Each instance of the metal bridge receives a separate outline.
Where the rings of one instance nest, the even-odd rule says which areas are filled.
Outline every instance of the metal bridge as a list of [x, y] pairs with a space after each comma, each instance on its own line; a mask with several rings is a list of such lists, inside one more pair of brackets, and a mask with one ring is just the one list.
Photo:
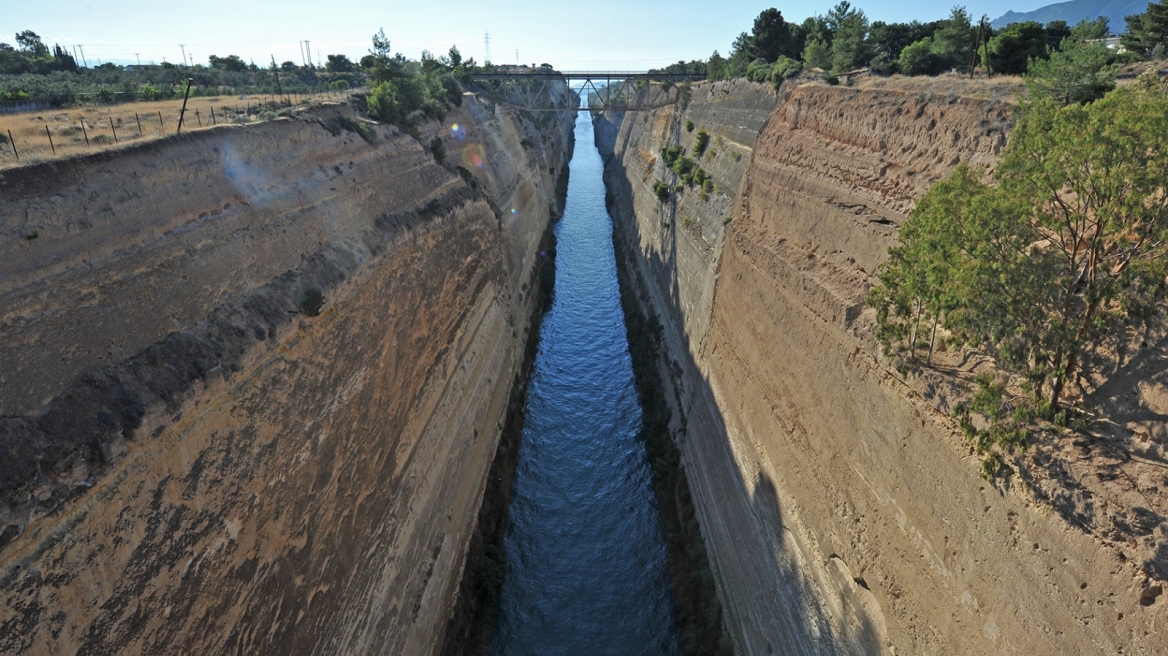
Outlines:
[[[542, 67], [538, 69], [513, 69], [472, 74], [472, 80], [483, 85], [504, 99], [503, 104], [532, 111], [651, 111], [677, 102], [681, 92], [677, 84], [705, 80], [705, 74], [656, 73], [640, 71], [559, 71]], [[588, 104], [549, 104], [549, 83], [564, 82], [570, 87], [579, 81], [578, 93], [588, 99]]]

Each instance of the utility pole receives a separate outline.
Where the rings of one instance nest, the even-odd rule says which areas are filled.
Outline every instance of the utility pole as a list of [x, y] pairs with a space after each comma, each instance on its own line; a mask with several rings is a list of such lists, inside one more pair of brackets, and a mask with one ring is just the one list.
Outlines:
[[490, 46], [489, 31], [485, 31], [484, 36], [484, 64], [490, 63]]
[[515, 51], [515, 59], [516, 65], [518, 68], [519, 62], [519, 52], [517, 48]]
[[302, 66], [308, 66], [304, 55], [304, 41], [299, 41], [298, 45], [302, 59]]
[[308, 64], [309, 67], [313, 67], [313, 63], [311, 57], [311, 53], [310, 44], [309, 40], [305, 40], [305, 50], [307, 54]]
[[89, 66], [86, 58], [84, 54], [83, 45], [79, 44], [78, 47], [79, 48], [81, 53], [82, 59], [86, 68], [89, 68]]
[[193, 54], [192, 52], [189, 56], [188, 54], [189, 60], [188, 59], [190, 66], [194, 67], [193, 60]]
[[185, 51], [185, 45], [183, 44], [178, 44], [180, 45], [180, 49], [182, 49], [182, 58], [181, 60], [185, 66], [187, 59]]
[[141, 65], [140, 59], [140, 55], [139, 53], [135, 53], [136, 58], [138, 66], [140, 67]]

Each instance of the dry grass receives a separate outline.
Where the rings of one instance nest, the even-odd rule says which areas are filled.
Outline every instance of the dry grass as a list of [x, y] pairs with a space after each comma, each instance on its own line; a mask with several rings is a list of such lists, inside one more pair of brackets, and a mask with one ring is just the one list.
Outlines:
[[971, 78], [967, 75], [950, 73], [933, 76], [909, 76], [895, 75], [884, 77], [864, 73], [853, 76], [850, 86], [862, 89], [891, 90], [909, 93], [921, 93], [941, 95], [955, 94], [960, 97], [999, 101], [1017, 104], [1017, 97], [1025, 88], [1021, 76], [995, 76], [989, 79], [980, 73]]
[[[112, 148], [174, 134], [178, 126], [182, 99], [108, 106], [69, 108], [0, 116], [0, 132], [6, 140], [10, 131], [19, 155], [19, 162], [10, 142], [0, 143], [0, 169]], [[231, 96], [192, 98], [188, 100], [182, 132], [209, 128], [227, 123], [243, 123], [263, 120], [288, 105], [278, 103], [278, 96], [250, 96], [247, 101]]]

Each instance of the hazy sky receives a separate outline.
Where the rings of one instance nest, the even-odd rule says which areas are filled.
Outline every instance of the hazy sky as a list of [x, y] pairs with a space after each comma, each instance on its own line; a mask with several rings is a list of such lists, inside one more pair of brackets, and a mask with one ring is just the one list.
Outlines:
[[[484, 59], [484, 32], [490, 31], [491, 60], [502, 63], [522, 63], [550, 63], [560, 69], [602, 69], [635, 70], [708, 56], [715, 48], [725, 55], [737, 33], [748, 30], [760, 10], [775, 5], [789, 22], [825, 12], [837, 0], [798, 0], [783, 3], [751, 0], [676, 0], [647, 2], [631, 0], [589, 0], [582, 2], [513, 0], [508, 2], [453, 0], [295, 0], [269, 1], [195, 0], [147, 2], [140, 0], [60, 0], [51, 3], [5, 0], [0, 16], [0, 40], [13, 44], [14, 33], [28, 28], [38, 33], [51, 46], [54, 42], [70, 48], [79, 43], [92, 66], [99, 60], [132, 63], [138, 55], [143, 63], [181, 60], [181, 43], [197, 63], [206, 63], [208, 55], [236, 54], [262, 65], [274, 55], [277, 61], [302, 62], [298, 41], [310, 40], [313, 58], [339, 52], [356, 59], [367, 53], [372, 33], [383, 27], [395, 50], [415, 59], [426, 48], [439, 55], [455, 43], [466, 56]], [[873, 21], [933, 20], [947, 16], [952, 3], [916, 3], [891, 0], [854, 1]], [[975, 17], [985, 14], [994, 19], [1009, 10], [1030, 11], [1053, 0], [979, 0], [964, 3]]]

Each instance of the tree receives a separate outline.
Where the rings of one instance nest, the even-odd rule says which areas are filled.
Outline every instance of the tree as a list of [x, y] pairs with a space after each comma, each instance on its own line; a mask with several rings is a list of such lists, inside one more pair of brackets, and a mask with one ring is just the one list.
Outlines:
[[803, 50], [798, 26], [786, 22], [780, 11], [774, 8], [769, 8], [761, 12], [754, 22], [749, 40], [748, 51], [751, 60], [762, 59], [768, 62], [775, 62], [781, 56], [795, 57]]
[[209, 63], [212, 68], [223, 70], [230, 72], [242, 72], [248, 70], [248, 65], [238, 55], [230, 55], [226, 57], [219, 57], [212, 54], [209, 58]]
[[1025, 73], [1031, 59], [1043, 59], [1047, 57], [1047, 34], [1042, 25], [1033, 21], [1011, 23], [1000, 31], [989, 40], [987, 47], [989, 68], [995, 73], [1015, 75]]
[[1157, 45], [1168, 42], [1168, 0], [1162, 0], [1158, 3], [1150, 2], [1145, 13], [1125, 17], [1127, 32], [1121, 36], [1121, 43], [1127, 49], [1145, 57], [1150, 56]]
[[16, 34], [15, 39], [20, 48], [20, 50], [36, 58], [46, 57], [49, 51], [47, 47], [36, 33], [30, 30], [25, 30]]
[[1168, 92], [1154, 74], [1144, 74], [1135, 85], [1114, 90], [1095, 103], [1062, 105], [1043, 98], [1026, 104], [991, 185], [984, 181], [984, 172], [962, 167], [925, 193], [902, 230], [868, 302], [876, 307], [882, 337], [887, 343], [908, 341], [913, 354], [921, 326], [940, 323], [959, 337], [992, 355], [1001, 369], [1021, 375], [1036, 415], [1058, 419], [1067, 385], [1095, 366], [1085, 356], [1107, 341], [1121, 338], [1124, 327], [1139, 326], [1158, 317], [1165, 297], [1168, 262]]
[[356, 67], [352, 61], [344, 54], [329, 54], [327, 57], [326, 70], [335, 73], [345, 73], [355, 71]]
[[1047, 38], [1047, 45], [1049, 50], [1054, 50], [1058, 48], [1064, 38], [1068, 37], [1071, 33], [1071, 29], [1067, 22], [1063, 20], [1055, 20], [1047, 23], [1045, 27]]
[[1052, 52], [1049, 59], [1035, 59], [1031, 61], [1024, 79], [1031, 98], [1046, 99], [1065, 104], [1090, 102], [1099, 98], [1116, 86], [1116, 67], [1111, 64], [1113, 54], [1101, 43], [1084, 41], [1076, 30], [1071, 36], [1063, 40], [1058, 51]]
[[454, 45], [449, 48], [448, 55], [449, 65], [453, 68], [458, 68], [462, 66], [463, 60], [460, 52], [456, 45]]
[[280, 71], [288, 73], [297, 71], [297, 67], [293, 61], [286, 61], [280, 64]]
[[972, 62], [973, 50], [973, 43], [976, 38], [976, 31], [971, 24], [970, 16], [964, 7], [956, 6], [952, 8], [950, 17], [943, 21], [933, 36], [933, 50], [938, 59], [938, 65], [942, 70], [951, 69], [968, 70]]
[[803, 60], [808, 67], [824, 69], [830, 69], [832, 62], [832, 53], [829, 45], [817, 38], [809, 40], [803, 54]]
[[[848, 7], [838, 18], [838, 22], [835, 26], [831, 49], [832, 53], [832, 71], [841, 72], [854, 69], [866, 65], [871, 58], [871, 50], [870, 45], [867, 41], [869, 23], [863, 11], [856, 9]], [[841, 2], [837, 9], [848, 4]]]
[[903, 74], [912, 76], [919, 75], [933, 75], [939, 72], [940, 66], [939, 59], [934, 52], [934, 45], [931, 37], [926, 37], [902, 49], [899, 60], [899, 68]]

